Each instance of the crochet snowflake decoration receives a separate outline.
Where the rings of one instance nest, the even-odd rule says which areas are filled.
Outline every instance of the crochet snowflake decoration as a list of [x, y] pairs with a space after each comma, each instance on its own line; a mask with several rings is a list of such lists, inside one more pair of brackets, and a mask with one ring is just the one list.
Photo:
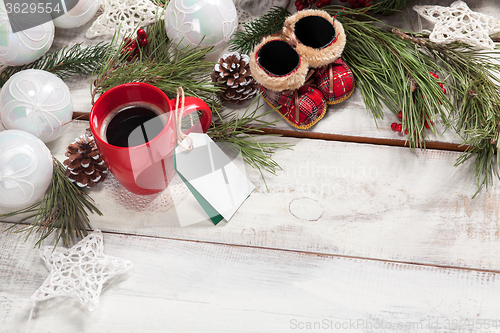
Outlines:
[[132, 262], [103, 254], [103, 238], [100, 230], [95, 230], [70, 249], [59, 247], [47, 246], [40, 249], [40, 256], [45, 261], [46, 265], [50, 271], [49, 275], [42, 285], [34, 294], [31, 298], [34, 307], [36, 302], [49, 299], [60, 296], [68, 296], [73, 297], [80, 301], [90, 311], [94, 311], [97, 307], [103, 284], [110, 278], [116, 275], [124, 273], [132, 268]]
[[93, 23], [86, 33], [88, 39], [103, 35], [114, 36], [116, 27], [120, 27], [119, 36], [132, 35], [139, 26], [143, 27], [150, 24], [163, 17], [162, 13], [163, 8], [155, 5], [149, 0], [101, 0], [101, 5], [103, 12]]
[[436, 6], [414, 6], [413, 9], [421, 16], [430, 22], [435, 24], [434, 29], [429, 37], [430, 41], [440, 44], [446, 44], [454, 42], [459, 42], [467, 44], [479, 49], [486, 49], [491, 50], [496, 46], [489, 36], [500, 32], [500, 22], [494, 18], [483, 14], [471, 11], [465, 2], [461, 1], [456, 1], [448, 7]]

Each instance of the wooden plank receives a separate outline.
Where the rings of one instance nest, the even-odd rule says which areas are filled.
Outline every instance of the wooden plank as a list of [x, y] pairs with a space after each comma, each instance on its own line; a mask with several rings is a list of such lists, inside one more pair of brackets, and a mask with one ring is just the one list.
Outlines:
[[[176, 208], [152, 215], [130, 212], [108, 200], [102, 191], [94, 190], [89, 192], [103, 213], [103, 217], [91, 216], [92, 226], [103, 230], [160, 237], [273, 248], [370, 258], [496, 270], [500, 270], [500, 241], [499, 237], [500, 193], [497, 182], [488, 192], [484, 191], [472, 200], [477, 185], [470, 177], [472, 170], [471, 162], [459, 168], [452, 167], [460, 153], [432, 150], [411, 152], [408, 148], [389, 147], [306, 139], [267, 138], [295, 144], [294, 150], [276, 152], [275, 158], [283, 168], [276, 176], [267, 176], [268, 192], [258, 173], [249, 169], [248, 177], [257, 187], [230, 222], [222, 222], [216, 227], [208, 220], [183, 229], [179, 225]], [[63, 161], [66, 146], [86, 130], [87, 123], [75, 121], [62, 137], [49, 145], [55, 156]], [[181, 211], [197, 209], [188, 195], [183, 201], [184, 207], [176, 207]]]
[[[28, 321], [31, 306], [30, 297], [46, 278], [48, 271], [32, 246], [33, 242], [23, 243], [20, 235], [0, 234], [0, 333], [19, 332], [234, 332], [291, 332], [295, 331], [414, 332], [498, 332], [491, 325], [499, 323], [497, 302], [500, 295], [500, 281], [496, 273], [403, 264], [315, 255], [295, 252], [121, 235], [104, 234], [105, 254], [132, 260], [135, 269], [125, 275], [110, 280], [103, 289], [97, 311], [89, 312], [72, 298], [58, 298], [42, 302], [36, 307], [34, 320]], [[487, 322], [491, 329], [484, 329]]]

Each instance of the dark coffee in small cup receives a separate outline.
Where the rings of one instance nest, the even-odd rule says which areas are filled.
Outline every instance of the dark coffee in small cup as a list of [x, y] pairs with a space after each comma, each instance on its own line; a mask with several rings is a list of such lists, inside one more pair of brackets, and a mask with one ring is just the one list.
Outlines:
[[141, 145], [150, 141], [160, 134], [165, 125], [164, 117], [162, 111], [154, 105], [144, 102], [134, 102], [122, 106], [110, 112], [102, 128], [102, 137], [106, 139], [107, 143], [119, 147], [132, 147]]
[[[176, 107], [176, 100], [172, 101], [159, 89], [149, 84], [133, 82], [119, 85], [107, 91], [98, 98], [91, 110], [89, 123], [98, 149], [113, 176], [127, 189], [135, 194], [150, 195], [158, 192], [166, 188], [170, 181], [169, 174], [175, 174], [173, 168], [174, 152], [177, 140], [174, 111]], [[202, 115], [198, 122], [205, 134], [212, 121], [212, 114], [208, 105], [197, 97], [185, 97], [183, 116], [201, 111]], [[132, 138], [138, 133], [137, 141]], [[193, 126], [185, 132], [193, 131]]]

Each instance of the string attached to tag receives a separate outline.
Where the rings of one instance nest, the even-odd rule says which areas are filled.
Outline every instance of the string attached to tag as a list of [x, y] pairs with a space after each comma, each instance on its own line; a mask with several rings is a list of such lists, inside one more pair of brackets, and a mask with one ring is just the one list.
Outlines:
[[[175, 119], [177, 139], [177, 145], [186, 151], [189, 151], [193, 149], [193, 140], [189, 136], [182, 132], [182, 120], [184, 112], [185, 106], [185, 97], [184, 92], [182, 87], [177, 88], [176, 108], [175, 111]], [[187, 138], [189, 139], [189, 145], [187, 148], [180, 143]], [[193, 119], [191, 114], [189, 114], [191, 122], [191, 128], [193, 125]], [[179, 100], [181, 105], [179, 106]]]

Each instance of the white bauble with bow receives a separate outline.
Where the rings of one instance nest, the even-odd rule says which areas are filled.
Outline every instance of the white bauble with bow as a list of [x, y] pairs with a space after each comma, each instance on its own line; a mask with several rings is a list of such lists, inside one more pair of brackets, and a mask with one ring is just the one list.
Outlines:
[[0, 206], [7, 207], [14, 207], [19, 208], [31, 205], [41, 199], [45, 193], [51, 181], [53, 172], [53, 166], [51, 153], [44, 143], [32, 134], [18, 130], [5, 130], [0, 133]]
[[3, 86], [0, 96], [1, 118], [4, 125], [7, 129], [17, 129], [29, 132], [36, 136], [45, 142], [50, 142], [60, 136], [71, 120], [73, 111], [69, 88], [60, 78], [53, 74], [42, 70], [29, 69], [17, 73], [10, 78]]
[[55, 27], [60, 28], [67, 29], [76, 28], [81, 26], [85, 24], [91, 20], [99, 9], [99, 0], [79, 0], [76, 6], [64, 14], [60, 16], [53, 20]]
[[238, 18], [235, 6], [232, 0], [170, 0], [164, 14], [165, 25], [168, 37], [176, 44], [180, 43], [180, 47], [195, 46], [213, 46], [216, 48], [228, 41], [238, 26]]
[[10, 66], [18, 66], [30, 63], [36, 60], [45, 54], [51, 46], [54, 38], [55, 29], [52, 20], [29, 29], [14, 33], [10, 24], [5, 5], [3, 0], [0, 0], [0, 62]]

